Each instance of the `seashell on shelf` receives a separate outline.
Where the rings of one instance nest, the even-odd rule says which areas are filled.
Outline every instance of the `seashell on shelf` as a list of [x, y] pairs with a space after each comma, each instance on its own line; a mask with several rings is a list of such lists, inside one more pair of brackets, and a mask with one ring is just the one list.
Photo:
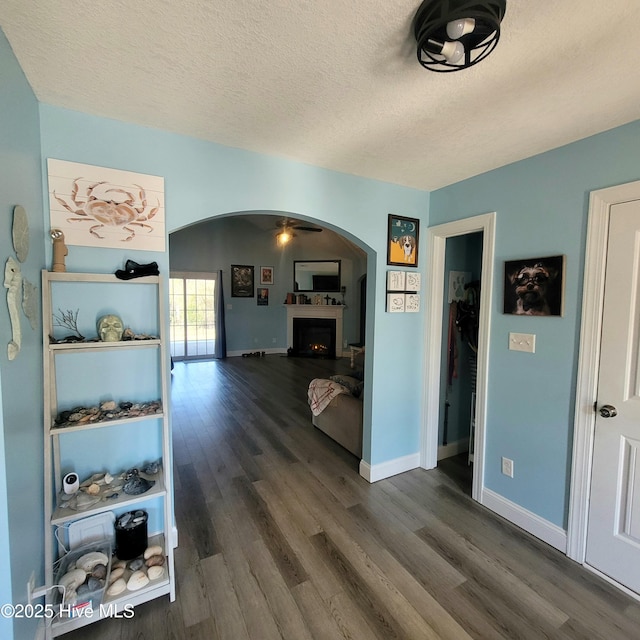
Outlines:
[[76, 568], [69, 571], [62, 576], [58, 581], [58, 587], [64, 587], [67, 591], [71, 590], [75, 590], [84, 583], [87, 576], [86, 572], [80, 568]]
[[127, 584], [127, 588], [131, 591], [135, 591], [141, 589], [149, 583], [149, 579], [147, 575], [142, 571], [135, 571], [128, 580]]
[[77, 590], [76, 592], [78, 597], [83, 597], [91, 592], [91, 588], [88, 584], [84, 583], [84, 584], [80, 585]]
[[144, 564], [144, 561], [140, 558], [135, 558], [129, 562], [128, 568], [133, 571], [137, 571], [143, 568]]
[[114, 569], [122, 568], [123, 570], [126, 569], [127, 563], [125, 560], [114, 560], [112, 563], [112, 575]]
[[118, 568], [112, 569], [109, 580], [109, 585], [113, 584], [113, 583], [124, 575], [125, 568], [121, 567], [116, 567]]
[[157, 566], [152, 566], [148, 568], [147, 575], [150, 580], [156, 580], [164, 575], [164, 567], [156, 565]]
[[105, 580], [107, 573], [107, 569], [106, 565], [102, 563], [97, 563], [94, 567], [91, 572], [91, 577], [101, 580]]
[[[95, 504], [100, 501], [100, 498], [96, 496], [92, 496], [82, 492], [77, 494], [75, 502], [75, 509], [80, 510], [87, 509]], [[70, 508], [74, 508], [72, 503]]]
[[100, 487], [97, 483], [93, 483], [86, 489], [87, 493], [94, 496], [99, 494], [100, 492]]
[[146, 560], [152, 556], [159, 555], [163, 555], [163, 549], [161, 545], [151, 545], [145, 550], [143, 555], [145, 560]]
[[83, 570], [86, 573], [90, 573], [96, 565], [101, 564], [107, 565], [109, 560], [105, 553], [94, 551], [83, 555], [76, 562], [76, 567]]
[[146, 559], [145, 563], [147, 567], [157, 566], [161, 566], [165, 563], [165, 559], [164, 555], [153, 555], [155, 556], [151, 556], [147, 559]]
[[87, 584], [89, 591], [96, 591], [100, 589], [102, 589], [104, 582], [94, 577], [90, 576], [88, 579], [86, 584]]
[[119, 578], [112, 583], [108, 588], [106, 592], [108, 596], [116, 596], [123, 592], [127, 588], [127, 584], [123, 578]]

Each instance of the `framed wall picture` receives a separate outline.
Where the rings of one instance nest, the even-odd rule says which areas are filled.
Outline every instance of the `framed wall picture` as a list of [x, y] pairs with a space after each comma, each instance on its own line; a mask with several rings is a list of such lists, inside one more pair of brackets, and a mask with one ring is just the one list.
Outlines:
[[563, 293], [565, 274], [565, 255], [557, 256], [514, 260], [505, 262], [504, 285], [504, 314], [542, 316], [563, 316]]
[[242, 265], [231, 265], [231, 297], [254, 297], [254, 266]]
[[405, 309], [405, 293], [387, 293], [387, 312], [392, 313], [404, 313]]
[[388, 220], [388, 231], [387, 264], [392, 265], [410, 267], [418, 267], [419, 220], [395, 215], [389, 213]]
[[274, 285], [274, 268], [271, 266], [260, 266], [260, 285]]
[[47, 162], [50, 209], [50, 227], [63, 231], [66, 245], [165, 252], [164, 177], [156, 176], [48, 158]]
[[405, 293], [405, 312], [409, 313], [411, 312], [416, 313], [420, 311], [420, 294], [416, 293]]
[[269, 298], [269, 288], [258, 288], [257, 303], [258, 306], [268, 306]]
[[405, 291], [405, 276], [406, 272], [402, 271], [387, 271], [387, 291]]

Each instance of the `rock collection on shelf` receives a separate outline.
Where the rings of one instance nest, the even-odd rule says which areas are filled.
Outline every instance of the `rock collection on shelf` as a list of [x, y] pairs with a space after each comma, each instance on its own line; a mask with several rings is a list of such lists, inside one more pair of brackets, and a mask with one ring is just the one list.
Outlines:
[[123, 401], [118, 404], [114, 401], [106, 401], [97, 406], [89, 407], [76, 407], [70, 410], [61, 411], [54, 420], [54, 428], [61, 428], [121, 419], [153, 415], [162, 413], [162, 402], [158, 400], [139, 403]]

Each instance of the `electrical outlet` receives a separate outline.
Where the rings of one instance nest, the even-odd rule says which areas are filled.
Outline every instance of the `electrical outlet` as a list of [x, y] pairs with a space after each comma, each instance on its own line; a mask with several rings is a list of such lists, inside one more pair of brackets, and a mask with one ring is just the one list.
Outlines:
[[502, 457], [502, 474], [503, 474], [511, 478], [515, 477], [514, 476], [514, 461], [505, 457]]

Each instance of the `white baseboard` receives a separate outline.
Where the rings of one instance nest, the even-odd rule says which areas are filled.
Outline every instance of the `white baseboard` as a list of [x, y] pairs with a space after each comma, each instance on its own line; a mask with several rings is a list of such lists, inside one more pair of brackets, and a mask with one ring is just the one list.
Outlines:
[[360, 463], [359, 472], [362, 477], [371, 483], [402, 473], [420, 467], [420, 454], [416, 453], [400, 458], [398, 458], [382, 463], [373, 466], [363, 460]]
[[490, 490], [485, 488], [482, 492], [481, 504], [538, 538], [562, 552], [566, 554], [567, 542], [567, 534], [565, 530]]
[[438, 447], [437, 461], [441, 461], [440, 460], [455, 456], [461, 453], [465, 453], [469, 451], [469, 437], [443, 445]]

